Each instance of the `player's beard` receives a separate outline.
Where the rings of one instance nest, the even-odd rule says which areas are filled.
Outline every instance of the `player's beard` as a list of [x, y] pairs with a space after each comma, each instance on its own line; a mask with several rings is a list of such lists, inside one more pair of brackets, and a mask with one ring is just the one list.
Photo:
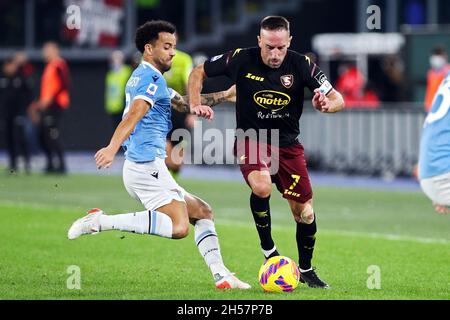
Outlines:
[[172, 65], [172, 59], [168, 60], [161, 60], [159, 61], [160, 69], [162, 73], [166, 72], [170, 70]]

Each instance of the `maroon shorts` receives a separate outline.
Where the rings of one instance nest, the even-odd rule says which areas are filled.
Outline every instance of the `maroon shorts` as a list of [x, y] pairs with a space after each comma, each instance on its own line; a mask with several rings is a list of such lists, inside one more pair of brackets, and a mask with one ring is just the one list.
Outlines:
[[293, 200], [302, 203], [304, 203], [311, 199], [313, 195], [310, 180], [307, 169], [303, 146], [299, 143], [286, 147], [277, 147], [251, 140], [236, 141], [234, 147], [234, 154], [237, 160], [244, 178], [249, 185], [248, 176], [252, 171], [269, 171], [272, 179], [272, 182], [276, 184], [277, 188], [284, 198]]

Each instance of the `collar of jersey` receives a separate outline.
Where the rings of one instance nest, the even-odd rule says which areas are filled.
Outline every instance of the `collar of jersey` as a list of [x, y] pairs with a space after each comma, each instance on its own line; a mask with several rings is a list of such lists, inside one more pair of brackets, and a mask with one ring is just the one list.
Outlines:
[[142, 60], [142, 62], [141, 63], [147, 66], [148, 66], [161, 75], [163, 74], [155, 67], [150, 63], [146, 61]]

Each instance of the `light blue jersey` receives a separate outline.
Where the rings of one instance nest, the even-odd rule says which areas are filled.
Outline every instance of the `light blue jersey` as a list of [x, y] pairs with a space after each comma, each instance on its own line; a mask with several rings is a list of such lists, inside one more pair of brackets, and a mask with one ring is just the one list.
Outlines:
[[126, 104], [123, 115], [124, 117], [129, 110], [131, 103], [136, 99], [142, 99], [150, 103], [151, 107], [144, 116], [137, 124], [134, 130], [127, 140], [122, 145], [125, 150], [125, 155], [126, 159], [134, 162], [147, 162], [155, 160], [155, 157], [162, 158], [166, 158], [166, 139], [168, 132], [172, 129], [171, 116], [171, 100], [172, 96], [175, 92], [168, 88], [165, 80], [160, 71], [148, 62], [143, 61], [132, 74], [126, 85], [125, 91], [126, 99]]
[[420, 179], [424, 179], [444, 174], [450, 172], [450, 74], [449, 72], [442, 82], [437, 92], [434, 97], [432, 107], [425, 120], [420, 145], [419, 170], [419, 175]]

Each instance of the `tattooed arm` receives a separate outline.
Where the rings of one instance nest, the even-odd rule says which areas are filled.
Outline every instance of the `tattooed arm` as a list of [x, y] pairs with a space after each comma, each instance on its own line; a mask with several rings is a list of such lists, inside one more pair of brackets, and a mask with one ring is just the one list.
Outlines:
[[[224, 91], [217, 92], [206, 94], [201, 94], [201, 104], [206, 105], [212, 107], [219, 104], [223, 102], [236, 102], [236, 94], [235, 85]], [[185, 113], [189, 113], [190, 109], [188, 103], [188, 96], [181, 96], [177, 91], [171, 101], [172, 108], [180, 112]]]
[[182, 96], [177, 92], [174, 90], [175, 91], [175, 95], [174, 96], [171, 100], [171, 105], [173, 109], [179, 112], [184, 113], [189, 113], [190, 111], [190, 109], [188, 103], [185, 101], [187, 101], [186, 96]]

